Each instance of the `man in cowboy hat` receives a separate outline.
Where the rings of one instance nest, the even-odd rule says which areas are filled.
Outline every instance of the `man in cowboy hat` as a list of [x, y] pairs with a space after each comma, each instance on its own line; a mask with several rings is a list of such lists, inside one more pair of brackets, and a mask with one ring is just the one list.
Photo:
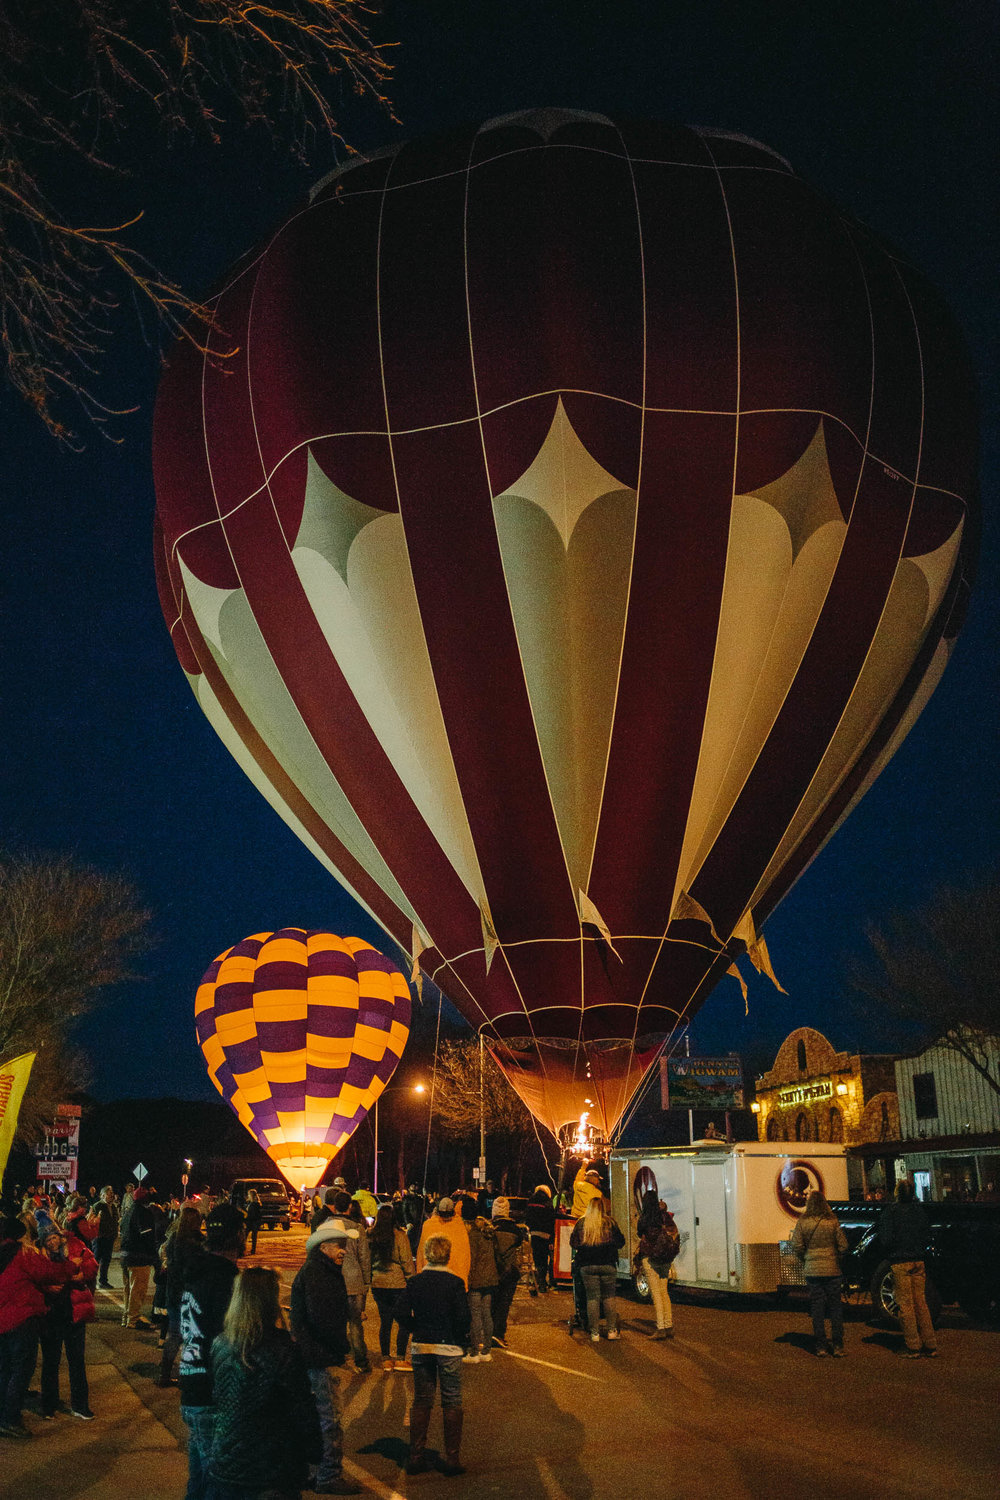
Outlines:
[[342, 1270], [349, 1244], [358, 1238], [358, 1228], [341, 1217], [327, 1218], [306, 1240], [307, 1260], [294, 1279], [291, 1291], [291, 1330], [305, 1362], [320, 1423], [324, 1451], [312, 1487], [317, 1494], [354, 1495], [362, 1491], [343, 1475], [342, 1405], [339, 1375], [334, 1372], [344, 1365], [349, 1345], [348, 1336], [349, 1300]]

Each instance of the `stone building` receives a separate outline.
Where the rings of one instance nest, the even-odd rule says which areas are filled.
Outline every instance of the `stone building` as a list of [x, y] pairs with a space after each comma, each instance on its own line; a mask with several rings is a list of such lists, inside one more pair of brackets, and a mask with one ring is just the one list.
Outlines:
[[760, 1140], [843, 1142], [847, 1145], [899, 1139], [900, 1131], [893, 1056], [839, 1053], [821, 1033], [806, 1026], [794, 1030], [780, 1046], [773, 1067], [758, 1079], [752, 1109], [756, 1116]]

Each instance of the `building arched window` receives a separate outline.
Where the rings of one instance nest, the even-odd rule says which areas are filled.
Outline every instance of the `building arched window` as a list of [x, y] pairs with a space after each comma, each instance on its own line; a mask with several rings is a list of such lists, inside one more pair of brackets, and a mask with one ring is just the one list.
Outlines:
[[806, 1141], [810, 1138], [809, 1123], [809, 1117], [803, 1112], [798, 1115], [796, 1119], [795, 1132], [795, 1138], [799, 1141]]
[[800, 1038], [797, 1043], [797, 1056], [798, 1068], [800, 1072], [805, 1072], [807, 1068], [807, 1062], [806, 1049], [804, 1040]]
[[843, 1117], [840, 1110], [835, 1106], [830, 1108], [829, 1123], [829, 1138], [831, 1142], [842, 1142], [844, 1139], [844, 1128]]
[[766, 1139], [769, 1141], [775, 1141], [779, 1139], [779, 1127], [777, 1119], [773, 1114], [767, 1119], [766, 1132]]

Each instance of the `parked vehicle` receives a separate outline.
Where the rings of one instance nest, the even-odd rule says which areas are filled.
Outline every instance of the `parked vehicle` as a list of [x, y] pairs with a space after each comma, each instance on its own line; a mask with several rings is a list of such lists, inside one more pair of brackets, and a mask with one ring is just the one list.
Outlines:
[[248, 1194], [252, 1190], [256, 1191], [260, 1200], [262, 1227], [273, 1228], [279, 1226], [288, 1232], [291, 1222], [290, 1203], [287, 1188], [280, 1179], [244, 1178], [235, 1181], [230, 1192], [230, 1201], [238, 1208], [245, 1209]]
[[[931, 1223], [931, 1249], [926, 1259], [928, 1307], [935, 1322], [943, 1305], [957, 1302], [970, 1317], [983, 1320], [1000, 1311], [1000, 1204], [929, 1201], [923, 1204]], [[876, 1202], [833, 1202], [832, 1206], [848, 1238], [848, 1251], [841, 1261], [846, 1285], [851, 1291], [870, 1295], [874, 1310], [895, 1323], [899, 1320], [890, 1267], [878, 1235], [878, 1221], [884, 1204]]]
[[674, 1263], [677, 1285], [721, 1289], [737, 1293], [774, 1293], [789, 1286], [804, 1285], [802, 1265], [787, 1244], [812, 1188], [819, 1188], [829, 1198], [847, 1198], [847, 1169], [844, 1145], [811, 1142], [805, 1143], [703, 1141], [687, 1146], [669, 1146], [612, 1151], [609, 1166], [612, 1212], [626, 1237], [618, 1268], [619, 1280], [629, 1280], [640, 1299], [649, 1299], [644, 1273], [633, 1272], [637, 1217], [644, 1192], [654, 1190], [672, 1213], [681, 1237], [681, 1249]]

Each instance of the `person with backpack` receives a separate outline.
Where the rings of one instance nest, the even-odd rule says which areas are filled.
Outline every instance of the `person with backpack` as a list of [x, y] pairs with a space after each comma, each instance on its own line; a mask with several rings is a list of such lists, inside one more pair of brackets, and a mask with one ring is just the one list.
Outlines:
[[477, 1212], [477, 1199], [465, 1195], [461, 1201], [462, 1218], [467, 1227], [470, 1251], [470, 1264], [468, 1278], [468, 1298], [471, 1324], [469, 1347], [464, 1362], [474, 1363], [491, 1361], [493, 1332], [492, 1303], [499, 1280], [497, 1261], [497, 1237], [491, 1221]]
[[505, 1195], [494, 1198], [492, 1209], [492, 1229], [496, 1239], [496, 1255], [498, 1283], [493, 1295], [493, 1342], [505, 1348], [508, 1318], [521, 1273], [521, 1247], [526, 1238], [526, 1231], [510, 1218], [510, 1201]]
[[669, 1275], [670, 1267], [680, 1248], [680, 1237], [673, 1216], [654, 1190], [649, 1190], [643, 1196], [637, 1227], [639, 1241], [635, 1260], [644, 1273], [652, 1296], [656, 1326], [650, 1337], [661, 1340], [673, 1338], [672, 1307], [669, 1295]]
[[789, 1243], [792, 1250], [804, 1263], [805, 1278], [809, 1292], [814, 1338], [814, 1351], [817, 1357], [823, 1357], [828, 1353], [825, 1338], [825, 1318], [830, 1317], [831, 1351], [834, 1357], [843, 1357], [843, 1341], [842, 1276], [838, 1257], [848, 1249], [845, 1234], [822, 1192], [814, 1188], [808, 1196], [803, 1214], [796, 1224]]

